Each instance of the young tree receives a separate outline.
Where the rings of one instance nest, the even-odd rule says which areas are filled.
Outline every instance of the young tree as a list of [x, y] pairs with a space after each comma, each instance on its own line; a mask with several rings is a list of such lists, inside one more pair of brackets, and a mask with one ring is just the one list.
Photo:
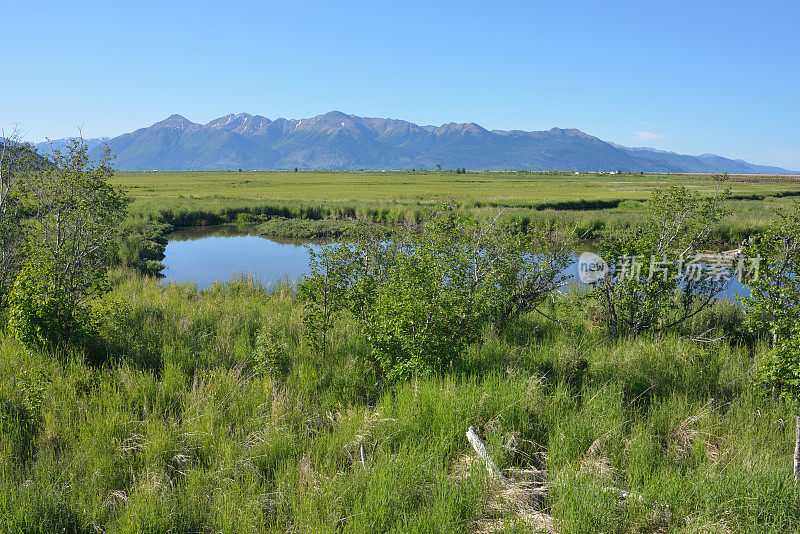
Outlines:
[[307, 326], [318, 338], [332, 326], [334, 314], [346, 310], [356, 319], [372, 348], [372, 354], [387, 382], [423, 373], [440, 371], [457, 362], [466, 346], [477, 339], [482, 325], [491, 322], [501, 326], [518, 315], [535, 309], [553, 291], [567, 281], [564, 270], [571, 260], [570, 234], [554, 228], [517, 235], [498, 225], [498, 219], [478, 221], [464, 217], [450, 207], [440, 210], [420, 228], [397, 231], [390, 236], [366, 235], [352, 241], [328, 247], [314, 257], [311, 274], [301, 282], [301, 293], [309, 309]]
[[7, 294], [18, 274], [21, 265], [24, 236], [22, 220], [22, 204], [24, 180], [25, 175], [41, 163], [41, 158], [36, 155], [32, 147], [20, 142], [18, 132], [14, 131], [8, 137], [3, 134], [0, 138], [0, 309], [5, 308]]
[[741, 300], [745, 308], [748, 325], [754, 332], [769, 334], [772, 344], [772, 349], [764, 360], [758, 364], [757, 381], [776, 392], [794, 399], [800, 398], [800, 203], [796, 203], [789, 209], [781, 213], [763, 232], [744, 247], [744, 254], [761, 259], [757, 278], [749, 282], [750, 294]]
[[347, 275], [347, 269], [351, 267], [347, 259], [340, 256], [343, 251], [327, 247], [318, 256], [309, 246], [309, 269], [314, 275], [303, 280], [298, 289], [300, 298], [306, 302], [304, 320], [312, 347], [320, 353], [323, 358], [327, 355], [328, 339], [329, 332], [333, 326], [336, 313], [345, 306], [344, 301], [347, 285], [344, 279]]
[[127, 202], [123, 194], [107, 183], [113, 173], [108, 152], [97, 162], [90, 161], [85, 143], [73, 139], [64, 151], [53, 150], [51, 163], [27, 174], [25, 186], [26, 235], [24, 268], [15, 283], [10, 296], [9, 323], [19, 338], [28, 343], [44, 344], [64, 341], [79, 333], [81, 314], [87, 300], [104, 289], [106, 270], [114, 252], [119, 223], [124, 218]]
[[727, 193], [716, 192], [714, 196], [705, 198], [689, 192], [684, 187], [674, 187], [665, 191], [655, 191], [650, 201], [651, 215], [643, 224], [608, 235], [600, 247], [601, 255], [609, 267], [604, 277], [595, 284], [594, 293], [600, 304], [603, 320], [611, 336], [635, 335], [648, 331], [661, 331], [678, 325], [695, 315], [713, 303], [716, 297], [728, 284], [728, 279], [721, 272], [713, 273], [699, 260], [701, 251], [710, 247], [711, 232], [725, 215], [722, 203]]
[[796, 203], [789, 209], [778, 214], [777, 219], [772, 221], [760, 235], [750, 240], [742, 252], [747, 255], [761, 258], [758, 278], [749, 283], [751, 294], [742, 300], [746, 310], [749, 324], [752, 329], [769, 333], [774, 342], [778, 343], [791, 337], [800, 325], [800, 203]]

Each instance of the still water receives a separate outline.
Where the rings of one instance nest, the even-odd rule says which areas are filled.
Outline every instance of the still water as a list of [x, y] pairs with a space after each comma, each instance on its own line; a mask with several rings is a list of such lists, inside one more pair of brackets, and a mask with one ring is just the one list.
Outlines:
[[[177, 232], [171, 235], [165, 252], [166, 256], [163, 262], [166, 267], [163, 272], [166, 282], [194, 282], [202, 289], [217, 281], [224, 281], [241, 274], [251, 275], [266, 284], [287, 280], [296, 280], [308, 271], [308, 248], [319, 251], [321, 244], [284, 240], [268, 239], [255, 233], [255, 227], [220, 227], [196, 228]], [[749, 293], [748, 287], [734, 280], [723, 296], [733, 299], [736, 295]], [[576, 278], [578, 271], [577, 262], [565, 271]]]
[[308, 247], [318, 250], [319, 244], [290, 241], [278, 241], [255, 235], [254, 229], [227, 227], [213, 227], [176, 232], [170, 236], [163, 262], [166, 267], [162, 272], [167, 282], [194, 282], [202, 289], [217, 281], [228, 280], [237, 275], [251, 275], [265, 284], [286, 280], [295, 280], [308, 271]]

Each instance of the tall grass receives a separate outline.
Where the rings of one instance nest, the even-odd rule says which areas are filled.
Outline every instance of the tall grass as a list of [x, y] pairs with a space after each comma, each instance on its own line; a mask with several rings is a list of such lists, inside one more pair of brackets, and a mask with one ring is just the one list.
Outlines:
[[[311, 349], [302, 326], [303, 310], [290, 284], [267, 290], [248, 278], [217, 284], [202, 292], [192, 285], [165, 284], [116, 270], [112, 290], [97, 307], [105, 313], [101, 339], [95, 347], [51, 352], [29, 351], [3, 333], [0, 340], [0, 532], [461, 532], [477, 530], [489, 520], [510, 532], [528, 529], [513, 507], [493, 506], [499, 495], [476, 462], [463, 474], [470, 447], [463, 435], [470, 424], [479, 430], [499, 466], [546, 469], [550, 490], [542, 508], [563, 532], [687, 531], [784, 532], [800, 529], [800, 501], [790, 476], [794, 408], [752, 390], [748, 376], [759, 342], [742, 335], [734, 308], [717, 307], [678, 334], [613, 342], [605, 340], [579, 302], [561, 313], [573, 323], [569, 328], [527, 315], [501, 333], [488, 329], [465, 356], [465, 366], [439, 376], [415, 379], [389, 388], [382, 385], [355, 324], [340, 317], [324, 360]], [[691, 341], [711, 328], [723, 338], [712, 343]], [[629, 490], [642, 497], [622, 502], [611, 488]]]

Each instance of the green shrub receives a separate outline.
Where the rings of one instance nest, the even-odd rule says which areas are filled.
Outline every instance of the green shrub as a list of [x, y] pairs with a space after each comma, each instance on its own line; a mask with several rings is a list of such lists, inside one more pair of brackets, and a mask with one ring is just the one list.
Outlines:
[[755, 376], [756, 382], [768, 390], [790, 399], [800, 399], [800, 331], [795, 336], [775, 344], [769, 352], [758, 363]]
[[277, 324], [272, 320], [268, 319], [264, 325], [259, 329], [256, 335], [255, 358], [255, 363], [256, 371], [277, 378], [284, 378], [288, 371], [290, 363], [288, 355], [288, 346], [286, 342], [282, 337]]
[[368, 312], [369, 319], [364, 324], [367, 339], [371, 342], [379, 365], [387, 374], [387, 380], [391, 381], [433, 371], [443, 371], [449, 365], [454, 364], [467, 346], [478, 339], [480, 323], [467, 285], [448, 281], [460, 267], [443, 262], [435, 254], [422, 252], [415, 254], [400, 254], [387, 279], [377, 288], [374, 301]]
[[28, 346], [39, 346], [58, 345], [66, 341], [74, 339], [83, 331], [85, 316], [81, 307], [70, 301], [66, 293], [56, 283], [55, 269], [46, 263], [40, 264], [28, 263], [20, 272], [9, 296], [9, 328], [19, 340]]
[[67, 341], [77, 341], [90, 331], [87, 301], [107, 289], [106, 276], [108, 267], [117, 252], [119, 225], [125, 214], [128, 201], [122, 192], [108, 183], [113, 174], [108, 150], [97, 162], [90, 160], [86, 144], [79, 140], [71, 140], [64, 151], [54, 149], [48, 165], [31, 167], [23, 174], [25, 197], [21, 208], [26, 215], [23, 269], [17, 276], [9, 298], [9, 325], [14, 334], [27, 345], [58, 345]]
[[[649, 202], [650, 215], [642, 224], [626, 228], [614, 228], [606, 233], [600, 245], [600, 252], [609, 267], [602, 278], [594, 283], [594, 294], [602, 309], [601, 317], [609, 334], [614, 337], [659, 331], [678, 326], [699, 313], [714, 302], [715, 298], [728, 284], [724, 276], [710, 276], [708, 267], [698, 257], [698, 253], [710, 247], [713, 233], [725, 215], [722, 202], [727, 193], [704, 198], [681, 187], [673, 187], [665, 191], [656, 190]], [[688, 274], [693, 269], [695, 275]]]
[[800, 399], [800, 203], [796, 203], [793, 208], [784, 212], [762, 233], [745, 247], [745, 255], [760, 258], [758, 278], [750, 282], [751, 294], [742, 300], [746, 310], [747, 325], [757, 334], [768, 334], [774, 346], [759, 367], [756, 377], [757, 382], [775, 392], [794, 399]]
[[571, 235], [554, 227], [532, 230], [525, 234], [510, 232], [498, 224], [498, 218], [487, 220], [469, 219], [446, 205], [418, 229], [395, 230], [388, 239], [382, 234], [366, 234], [352, 242], [325, 247], [319, 254], [311, 253], [310, 274], [300, 283], [300, 296], [306, 303], [306, 326], [315, 347], [324, 354], [330, 330], [338, 313], [347, 311], [356, 319], [372, 349], [372, 355], [388, 382], [430, 372], [440, 372], [457, 364], [467, 346], [477, 340], [484, 324], [493, 323], [502, 327], [521, 315], [537, 308], [567, 277], [562, 273], [571, 260]]

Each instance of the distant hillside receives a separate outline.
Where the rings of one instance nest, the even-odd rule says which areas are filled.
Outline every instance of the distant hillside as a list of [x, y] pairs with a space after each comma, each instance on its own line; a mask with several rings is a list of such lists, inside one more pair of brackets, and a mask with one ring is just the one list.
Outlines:
[[[63, 138], [37, 143], [34, 145], [40, 154], [47, 156], [51, 156], [53, 148], [62, 152], [65, 148], [68, 142], [76, 138]], [[89, 150], [91, 150], [109, 141], [109, 138], [106, 137], [102, 138], [97, 138], [83, 139]]]
[[291, 120], [280, 118], [275, 120], [243, 113], [221, 117], [203, 125], [194, 123], [179, 115], [173, 115], [148, 127], [107, 140], [91, 140], [96, 154], [106, 142], [117, 157], [116, 166], [122, 170], [158, 170], [315, 169], [434, 169], [438, 165], [445, 169], [464, 167], [471, 170], [605, 171], [787, 173], [784, 169], [756, 165], [712, 155], [688, 156], [646, 148], [629, 148], [609, 143], [575, 129], [553, 129], [546, 131], [490, 131], [474, 123], [450, 123], [439, 126], [421, 126], [402, 120], [365, 118], [334, 111], [311, 119]]
[[752, 164], [740, 159], [730, 159], [712, 154], [704, 154], [697, 156], [682, 155], [677, 153], [641, 147], [633, 148], [614, 145], [639, 158], [660, 162], [665, 162], [685, 172], [712, 173], [719, 172], [754, 174], [792, 174], [796, 172], [772, 166]]

